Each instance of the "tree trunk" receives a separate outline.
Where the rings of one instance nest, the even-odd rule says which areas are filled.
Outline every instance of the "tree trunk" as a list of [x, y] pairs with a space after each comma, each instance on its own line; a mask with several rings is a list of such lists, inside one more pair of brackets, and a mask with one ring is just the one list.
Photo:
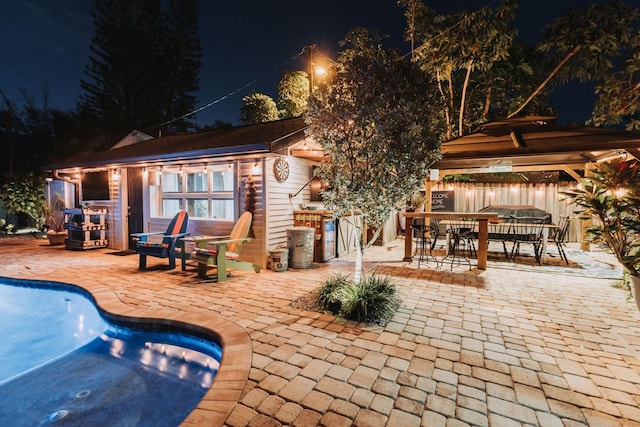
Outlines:
[[354, 281], [355, 283], [359, 283], [362, 277], [363, 269], [363, 249], [361, 244], [357, 244], [356, 247], [355, 272], [354, 270]]
[[516, 115], [525, 108], [528, 104], [548, 83], [566, 63], [572, 57], [580, 50], [581, 46], [576, 46], [572, 51], [568, 53], [565, 57], [554, 69], [547, 77], [534, 91], [525, 101], [519, 108], [507, 116], [507, 118], [511, 118]]
[[638, 311], [640, 311], [640, 276], [630, 275], [630, 284], [633, 297]]
[[473, 60], [471, 60], [468, 65], [462, 91], [460, 107], [459, 118], [459, 137], [463, 136], [463, 120], [467, 90], [473, 63]]
[[447, 99], [444, 93], [443, 87], [442, 86], [442, 82], [440, 78], [441, 75], [439, 69], [437, 72], [437, 79], [439, 91], [442, 97], [444, 105], [446, 119], [447, 133], [446, 139], [449, 140], [452, 138], [452, 133], [451, 120], [448, 105]]

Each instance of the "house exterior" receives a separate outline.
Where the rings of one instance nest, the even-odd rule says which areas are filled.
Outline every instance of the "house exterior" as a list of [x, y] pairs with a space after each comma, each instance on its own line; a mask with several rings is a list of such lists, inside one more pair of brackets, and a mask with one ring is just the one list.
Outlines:
[[[108, 150], [77, 156], [48, 168], [51, 178], [46, 193], [50, 198], [59, 193], [65, 198], [67, 206], [84, 206], [107, 211], [108, 247], [115, 250], [125, 250], [131, 247], [130, 233], [164, 231], [174, 214], [182, 208], [190, 213], [189, 232], [193, 235], [228, 235], [237, 219], [246, 209], [253, 213], [252, 241], [243, 247], [242, 258], [266, 268], [270, 250], [279, 245], [287, 245], [287, 230], [297, 224], [296, 216], [304, 206], [321, 205], [314, 191], [313, 169], [325, 161], [324, 153], [306, 132], [307, 126], [301, 117], [259, 124], [155, 138], [135, 130]], [[564, 171], [577, 181], [598, 162], [620, 155], [640, 158], [640, 133], [598, 128], [554, 126], [555, 117], [525, 117], [486, 123], [468, 135], [443, 143], [441, 147], [442, 159], [433, 169], [440, 178], [446, 175], [494, 172], [525, 172]], [[540, 200], [553, 199], [554, 203], [543, 206], [558, 216], [568, 212], [568, 207], [557, 205], [558, 192], [555, 186], [547, 186], [541, 191], [539, 187], [520, 191], [520, 202], [541, 205]], [[496, 204], [495, 189], [482, 190], [476, 197], [474, 188], [456, 192], [456, 210], [477, 210], [487, 204]], [[350, 229], [346, 218], [338, 224], [336, 238], [339, 255], [353, 249], [352, 241], [359, 231]], [[396, 237], [398, 225], [393, 214], [380, 240], [385, 243]], [[450, 191], [449, 184], [438, 183], [439, 177], [425, 182], [425, 191]], [[515, 190], [511, 185], [503, 201], [514, 199]], [[577, 229], [574, 234], [578, 240], [582, 233]]]
[[312, 203], [309, 185], [314, 168], [322, 160], [322, 154], [305, 133], [306, 125], [301, 117], [266, 123], [156, 138], [135, 131], [108, 150], [74, 157], [63, 163], [51, 165], [48, 169], [52, 177], [46, 194], [61, 193], [72, 204], [107, 210], [108, 248], [124, 251], [131, 246], [130, 233], [164, 231], [177, 210], [186, 209], [190, 214], [189, 231], [193, 235], [228, 235], [237, 219], [246, 209], [253, 212], [252, 240], [243, 247], [243, 258], [266, 268], [269, 249], [287, 243], [287, 229], [294, 225], [294, 211]]

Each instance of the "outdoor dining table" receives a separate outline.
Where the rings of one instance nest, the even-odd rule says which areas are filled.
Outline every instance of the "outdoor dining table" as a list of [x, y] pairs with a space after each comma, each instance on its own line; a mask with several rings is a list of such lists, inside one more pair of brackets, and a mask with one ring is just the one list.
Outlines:
[[463, 219], [473, 219], [478, 221], [478, 238], [477, 261], [477, 268], [481, 270], [486, 270], [487, 266], [488, 238], [488, 223], [489, 219], [496, 219], [500, 216], [496, 213], [462, 212], [406, 212], [404, 215], [406, 219], [405, 235], [404, 256], [403, 261], [408, 262], [412, 261], [413, 218], [434, 218], [442, 220]]
[[[413, 218], [425, 218], [427, 217], [440, 219], [442, 224], [447, 224], [447, 220], [461, 219], [477, 221], [478, 227], [478, 246], [477, 253], [478, 261], [478, 269], [486, 270], [487, 261], [489, 229], [490, 225], [488, 220], [500, 218], [497, 213], [477, 212], [407, 212], [405, 215], [407, 222], [405, 236], [405, 251], [403, 261], [408, 262], [412, 261], [412, 244], [411, 239], [412, 233], [408, 230], [412, 230]], [[551, 231], [558, 227], [554, 224], [542, 224], [542, 244], [540, 262], [542, 264], [546, 263], [547, 248], [547, 244]], [[524, 226], [524, 224], [512, 223], [509, 227], [515, 227]]]

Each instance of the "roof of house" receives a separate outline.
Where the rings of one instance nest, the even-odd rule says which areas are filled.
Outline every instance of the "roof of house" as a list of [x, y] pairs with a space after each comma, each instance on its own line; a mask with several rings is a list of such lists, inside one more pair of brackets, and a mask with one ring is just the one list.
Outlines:
[[123, 164], [143, 164], [152, 162], [175, 161], [190, 161], [205, 158], [225, 157], [275, 153], [285, 153], [288, 146], [304, 139], [306, 126], [302, 118], [291, 118], [258, 124], [154, 138], [124, 145], [119, 142], [108, 150], [92, 153], [85, 153], [79, 154], [63, 162], [48, 166], [52, 169], [57, 169], [75, 167], [96, 167], [107, 166], [111, 167]]

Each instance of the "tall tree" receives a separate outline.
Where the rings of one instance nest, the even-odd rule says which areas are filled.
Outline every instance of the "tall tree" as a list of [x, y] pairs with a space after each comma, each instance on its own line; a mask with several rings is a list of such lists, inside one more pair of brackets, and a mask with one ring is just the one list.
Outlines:
[[199, 72], [202, 57], [197, 25], [199, 0], [170, 0], [165, 17], [165, 54], [162, 58], [165, 63], [163, 68], [165, 89], [164, 114], [165, 118], [174, 119], [168, 125], [171, 133], [187, 131], [195, 126], [188, 119], [193, 117], [184, 117], [185, 113], [192, 112], [197, 102], [197, 98], [195, 94], [199, 88]]
[[594, 4], [583, 10], [573, 10], [548, 26], [545, 32], [545, 39], [538, 47], [538, 51], [544, 56], [548, 72], [546, 76], [520, 107], [507, 116], [512, 117], [517, 115], [541, 90], [549, 85], [559, 85], [575, 78], [582, 82], [589, 81], [602, 82], [616, 80], [615, 71], [630, 64], [624, 61], [624, 54], [637, 55], [637, 37], [640, 20], [640, 11], [629, 6], [618, 0], [611, 0]]
[[[321, 176], [330, 186], [323, 193], [323, 200], [338, 216], [347, 218], [346, 214], [361, 211], [362, 217], [351, 215], [356, 222], [360, 217], [375, 232], [369, 243], [365, 244], [361, 237], [357, 246], [356, 268], [354, 280], [358, 284], [362, 273], [363, 252], [375, 241], [393, 209], [411, 193], [421, 187], [430, 167], [439, 157], [439, 143], [444, 124], [441, 118], [441, 106], [434, 81], [421, 72], [419, 67], [392, 50], [383, 48], [379, 37], [363, 29], [356, 29], [349, 33], [341, 45], [346, 48], [341, 54], [332, 80], [314, 91], [307, 116], [310, 133], [330, 156], [328, 163], [322, 168]], [[356, 224], [357, 229], [362, 229], [362, 224]]]
[[69, 146], [73, 135], [77, 133], [77, 117], [74, 113], [53, 109], [49, 106], [49, 94], [48, 87], [45, 83], [42, 88], [41, 97], [37, 102], [27, 91], [21, 90], [21, 99], [17, 101], [10, 100], [4, 92], [0, 90], [0, 143], [5, 149], [5, 154], [0, 161], [0, 175], [17, 176], [25, 174], [30, 171], [39, 171], [44, 164], [52, 160], [55, 155], [60, 155]]
[[480, 81], [488, 74], [496, 63], [506, 60], [512, 47], [515, 34], [513, 23], [517, 6], [517, 0], [503, 0], [494, 8], [487, 6], [472, 12], [463, 12], [451, 15], [438, 15], [416, 0], [405, 0], [401, 2], [407, 9], [407, 14], [409, 31], [407, 36], [412, 42], [418, 44], [412, 52], [413, 59], [420, 64], [425, 72], [437, 79], [448, 125], [447, 138], [461, 135], [474, 124], [483, 121], [482, 113], [488, 111], [488, 106], [477, 112], [466, 108], [471, 104], [484, 104], [490, 97], [491, 86], [483, 87], [484, 91], [471, 89], [482, 87], [473, 82]]
[[307, 73], [303, 71], [286, 71], [283, 75], [278, 85], [278, 99], [279, 113], [281, 118], [288, 118], [301, 116], [307, 109], [307, 105], [309, 97], [309, 79]]
[[253, 93], [242, 98], [242, 102], [240, 119], [243, 123], [254, 124], [277, 120], [280, 119], [275, 101], [267, 95], [260, 93], [253, 92]]
[[[91, 41], [89, 62], [85, 69], [85, 78], [80, 81], [84, 93], [80, 99], [80, 110], [94, 119], [100, 131], [110, 137], [123, 136], [135, 128], [145, 129], [165, 122], [178, 112], [182, 114], [192, 110], [196, 100], [192, 93], [198, 89], [198, 78], [200, 47], [196, 39], [197, 1], [169, 1], [167, 14], [162, 13], [161, 0], [96, 0], [93, 14], [95, 33]], [[185, 120], [172, 123], [175, 130], [184, 130], [191, 125]]]
[[616, 62], [620, 65], [618, 69], [603, 79], [596, 87], [596, 102], [590, 122], [596, 126], [609, 125], [624, 125], [627, 130], [640, 130], [640, 20], [637, 9], [633, 13], [636, 18], [634, 31], [622, 52], [620, 59]]

